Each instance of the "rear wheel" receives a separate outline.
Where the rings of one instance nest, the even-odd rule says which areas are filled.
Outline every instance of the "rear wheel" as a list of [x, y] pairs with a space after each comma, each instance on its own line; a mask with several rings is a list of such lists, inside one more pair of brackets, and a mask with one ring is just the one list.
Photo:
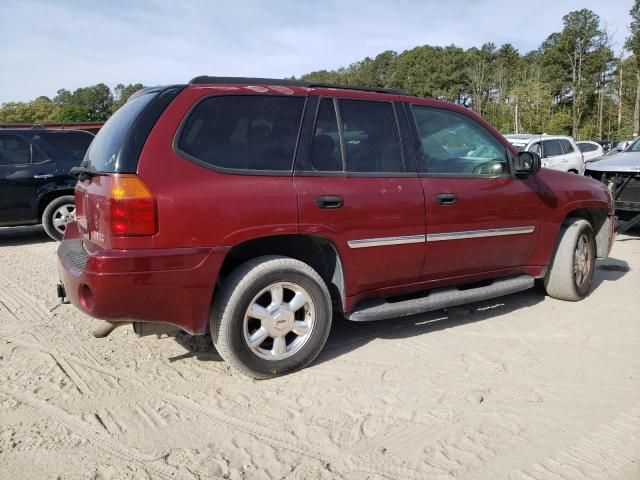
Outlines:
[[214, 345], [224, 359], [245, 374], [254, 378], [263, 379], [285, 374], [303, 368], [313, 361], [323, 348], [330, 330], [332, 313], [330, 297], [327, 287], [318, 273], [305, 263], [286, 257], [267, 256], [254, 259], [239, 266], [225, 281], [215, 298], [211, 316], [211, 332]]
[[75, 220], [75, 211], [74, 196], [67, 195], [56, 198], [48, 204], [43, 213], [42, 219], [42, 223], [46, 233], [52, 238], [59, 241], [63, 238], [66, 227], [68, 223]]
[[561, 300], [576, 301], [580, 300], [588, 294], [592, 284], [595, 268], [596, 249], [593, 229], [588, 221], [581, 219], [571, 219], [561, 230], [556, 252], [544, 280], [545, 289], [548, 295]]

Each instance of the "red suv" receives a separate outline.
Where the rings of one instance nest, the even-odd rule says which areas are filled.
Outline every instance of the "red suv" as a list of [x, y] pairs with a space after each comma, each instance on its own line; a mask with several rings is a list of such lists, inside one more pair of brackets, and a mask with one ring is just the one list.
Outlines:
[[354, 322], [397, 317], [508, 294], [531, 287], [536, 279], [543, 279], [549, 296], [577, 301], [589, 293], [596, 257], [607, 257], [617, 225], [607, 187], [589, 178], [540, 168], [540, 158], [532, 152], [516, 153], [508, 142], [484, 120], [461, 106], [390, 91], [280, 80], [200, 77], [185, 85], [145, 89], [128, 101], [102, 128], [74, 175], [78, 178], [75, 194], [77, 222], [69, 224], [58, 252], [60, 277], [59, 293], [88, 315], [109, 321], [104, 336], [116, 325], [132, 322], [139, 334], [178, 328], [195, 335], [210, 333], [221, 357], [255, 379], [275, 376], [306, 366], [319, 354], [326, 340], [335, 311]]

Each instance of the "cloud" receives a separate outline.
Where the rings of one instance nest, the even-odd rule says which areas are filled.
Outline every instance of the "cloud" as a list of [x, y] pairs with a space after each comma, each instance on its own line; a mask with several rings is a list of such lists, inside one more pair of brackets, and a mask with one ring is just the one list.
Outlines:
[[32, 99], [40, 95], [54, 96], [59, 88], [71, 89], [103, 82], [109, 85], [140, 82], [148, 85], [182, 83], [199, 74], [241, 76], [284, 77], [321, 69], [334, 69], [386, 50], [400, 51], [419, 45], [456, 45], [466, 48], [490, 41], [498, 44], [510, 42], [523, 52], [537, 48], [545, 37], [562, 28], [562, 16], [572, 10], [589, 7], [605, 20], [619, 49], [627, 32], [629, 0], [596, 0], [517, 2], [504, 0], [394, 1], [333, 0], [321, 2], [281, 1], [226, 2], [199, 0], [180, 2], [166, 0], [94, 2], [74, 0], [44, 1], [3, 0], [3, 13], [0, 17], [0, 102]]

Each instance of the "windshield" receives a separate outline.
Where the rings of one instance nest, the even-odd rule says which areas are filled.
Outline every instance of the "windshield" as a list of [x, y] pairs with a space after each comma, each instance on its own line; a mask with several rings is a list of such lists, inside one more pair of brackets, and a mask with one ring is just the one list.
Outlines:
[[130, 100], [114, 113], [99, 131], [90, 146], [86, 154], [82, 165], [101, 172], [114, 172], [118, 171], [118, 161], [124, 144], [131, 127], [144, 109], [157, 95], [154, 93], [146, 93], [138, 96]]
[[628, 147], [624, 150], [627, 151], [636, 152], [640, 152], [640, 138], [638, 138]]

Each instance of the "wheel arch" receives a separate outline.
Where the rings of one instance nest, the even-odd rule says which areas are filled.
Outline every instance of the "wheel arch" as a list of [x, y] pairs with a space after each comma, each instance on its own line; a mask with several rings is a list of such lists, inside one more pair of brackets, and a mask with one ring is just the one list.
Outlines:
[[567, 213], [562, 223], [564, 227], [576, 218], [583, 219], [590, 223], [593, 229], [596, 243], [597, 257], [600, 258], [606, 257], [610, 249], [609, 225], [611, 221], [607, 207], [584, 207], [574, 209]]
[[310, 265], [321, 277], [325, 282], [330, 293], [334, 311], [343, 311], [345, 303], [345, 280], [343, 263], [335, 245], [325, 237], [312, 235], [287, 234], [259, 238], [246, 241], [232, 247], [227, 253], [220, 269], [216, 286], [216, 290], [228, 275], [241, 264], [253, 258], [266, 255], [280, 255], [296, 259]]

